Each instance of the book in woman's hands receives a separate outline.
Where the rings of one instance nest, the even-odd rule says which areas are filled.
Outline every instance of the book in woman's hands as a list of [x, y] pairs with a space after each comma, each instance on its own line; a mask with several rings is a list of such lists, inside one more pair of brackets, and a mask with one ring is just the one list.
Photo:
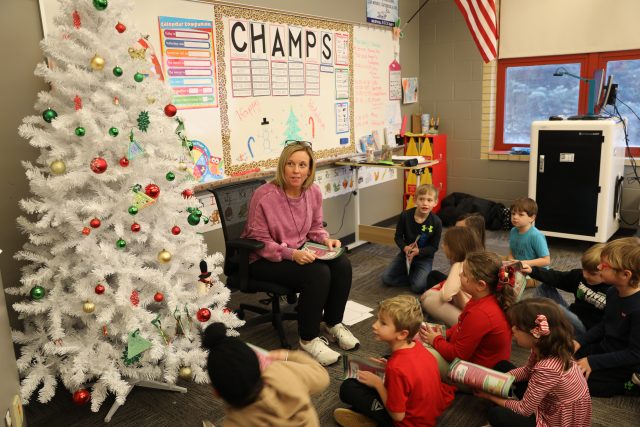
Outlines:
[[351, 378], [357, 379], [359, 371], [370, 371], [384, 380], [386, 365], [371, 359], [366, 359], [350, 354], [343, 355], [344, 380]]
[[423, 322], [424, 325], [430, 328], [441, 335], [446, 339], [446, 326], [443, 324], [427, 322]]
[[308, 241], [303, 245], [302, 250], [305, 250], [314, 253], [317, 259], [324, 260], [331, 260], [336, 258], [340, 256], [344, 251], [344, 247], [330, 249], [324, 245]]
[[508, 398], [512, 397], [512, 389], [515, 379], [512, 375], [493, 370], [473, 363], [456, 358], [450, 365], [447, 374], [448, 378], [457, 383], [466, 385], [503, 398]]
[[507, 271], [509, 275], [513, 277], [511, 280], [513, 283], [513, 289], [516, 297], [516, 301], [518, 301], [522, 298], [526, 285], [527, 278], [525, 274], [522, 273], [522, 263], [519, 261], [508, 260], [510, 261], [503, 261], [502, 265]]

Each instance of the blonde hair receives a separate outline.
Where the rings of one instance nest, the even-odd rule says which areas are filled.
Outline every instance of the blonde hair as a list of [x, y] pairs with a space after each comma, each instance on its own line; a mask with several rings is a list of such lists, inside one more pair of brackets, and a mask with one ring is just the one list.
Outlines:
[[603, 243], [599, 243], [592, 246], [588, 249], [584, 253], [581, 258], [581, 264], [583, 269], [592, 272], [596, 272], [600, 263], [602, 251], [606, 244]]
[[422, 309], [418, 300], [415, 296], [407, 295], [400, 295], [383, 300], [379, 303], [378, 314], [382, 313], [388, 316], [392, 321], [397, 331], [408, 330], [407, 341], [409, 344], [418, 332], [423, 319]]
[[511, 212], [525, 212], [528, 216], [532, 216], [537, 215], [538, 211], [538, 207], [536, 201], [530, 198], [526, 197], [527, 198], [519, 198], [514, 200], [510, 208]]
[[428, 194], [433, 194], [435, 199], [439, 198], [438, 197], [438, 190], [431, 184], [421, 184], [416, 190], [414, 196], [417, 200], [417, 197]]
[[628, 270], [632, 273], [629, 282], [629, 287], [636, 288], [639, 286], [640, 274], [640, 238], [636, 237], [627, 237], [612, 241], [606, 244], [602, 250], [601, 257], [606, 258], [613, 269], [620, 270]]
[[285, 146], [282, 151], [279, 159], [276, 174], [272, 182], [275, 185], [283, 189], [286, 181], [284, 175], [286, 164], [289, 159], [295, 152], [302, 151], [306, 152], [309, 156], [309, 176], [304, 181], [302, 185], [302, 190], [309, 188], [313, 183], [315, 179], [315, 175], [316, 163], [312, 148], [305, 143], [299, 142], [294, 142]]

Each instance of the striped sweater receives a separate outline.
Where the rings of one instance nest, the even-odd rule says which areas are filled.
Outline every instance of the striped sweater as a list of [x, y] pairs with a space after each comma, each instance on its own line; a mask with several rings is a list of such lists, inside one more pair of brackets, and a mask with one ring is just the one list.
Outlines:
[[508, 372], [515, 377], [517, 382], [528, 380], [528, 385], [522, 400], [509, 400], [505, 402], [505, 407], [525, 416], [529, 416], [535, 413], [537, 427], [559, 427], [563, 426], [580, 427], [590, 427], [592, 412], [591, 399], [586, 381], [577, 364], [573, 360], [568, 371], [563, 371], [563, 364], [561, 360], [555, 357], [538, 360], [533, 350], [526, 365]]

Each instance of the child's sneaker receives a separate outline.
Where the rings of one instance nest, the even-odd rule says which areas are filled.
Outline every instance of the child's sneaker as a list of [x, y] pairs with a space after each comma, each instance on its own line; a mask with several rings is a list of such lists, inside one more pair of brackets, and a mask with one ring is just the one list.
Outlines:
[[305, 344], [301, 340], [299, 344], [300, 348], [309, 354], [319, 363], [323, 366], [327, 366], [337, 362], [341, 355], [337, 352], [331, 349], [328, 345], [328, 341], [323, 337], [317, 337]]
[[321, 327], [325, 337], [331, 342], [338, 342], [339, 347], [344, 350], [353, 350], [358, 348], [360, 344], [359, 340], [341, 323], [339, 323], [332, 327], [328, 327], [324, 322]]
[[364, 415], [346, 408], [338, 408], [334, 410], [334, 419], [340, 426], [345, 427], [375, 427], [376, 423], [372, 420]]

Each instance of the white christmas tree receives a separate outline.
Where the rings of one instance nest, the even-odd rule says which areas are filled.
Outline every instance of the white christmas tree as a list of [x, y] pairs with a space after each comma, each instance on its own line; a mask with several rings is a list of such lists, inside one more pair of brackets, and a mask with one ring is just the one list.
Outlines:
[[[19, 133], [41, 152], [35, 163], [24, 162], [32, 196], [20, 202], [27, 215], [17, 220], [29, 240], [15, 258], [26, 262], [20, 284], [7, 292], [28, 298], [13, 305], [25, 325], [22, 332], [14, 331], [14, 341], [22, 346], [18, 364], [22, 379], [22, 395], [24, 404], [38, 388], [38, 400], [46, 403], [54, 396], [58, 378], [73, 395], [78, 404], [91, 400], [91, 409], [96, 413], [109, 393], [115, 394], [117, 404], [123, 404], [133, 384], [146, 379], [173, 385], [179, 375], [200, 383], [208, 381], [205, 351], [201, 349], [199, 331], [211, 322], [220, 321], [235, 329], [243, 323], [225, 308], [230, 292], [218, 279], [222, 255], [207, 256], [205, 242], [192, 225], [204, 220], [192, 192], [194, 181], [188, 170], [193, 166], [184, 127], [171, 103], [171, 91], [155, 73], [143, 40], [128, 17], [132, 6], [129, 0], [61, 0], [55, 34], [42, 42], [42, 48], [51, 63], [38, 65], [35, 72], [51, 85], [51, 91], [39, 93], [35, 107], [40, 115], [25, 117]], [[207, 260], [211, 283], [199, 282], [201, 259]]]

